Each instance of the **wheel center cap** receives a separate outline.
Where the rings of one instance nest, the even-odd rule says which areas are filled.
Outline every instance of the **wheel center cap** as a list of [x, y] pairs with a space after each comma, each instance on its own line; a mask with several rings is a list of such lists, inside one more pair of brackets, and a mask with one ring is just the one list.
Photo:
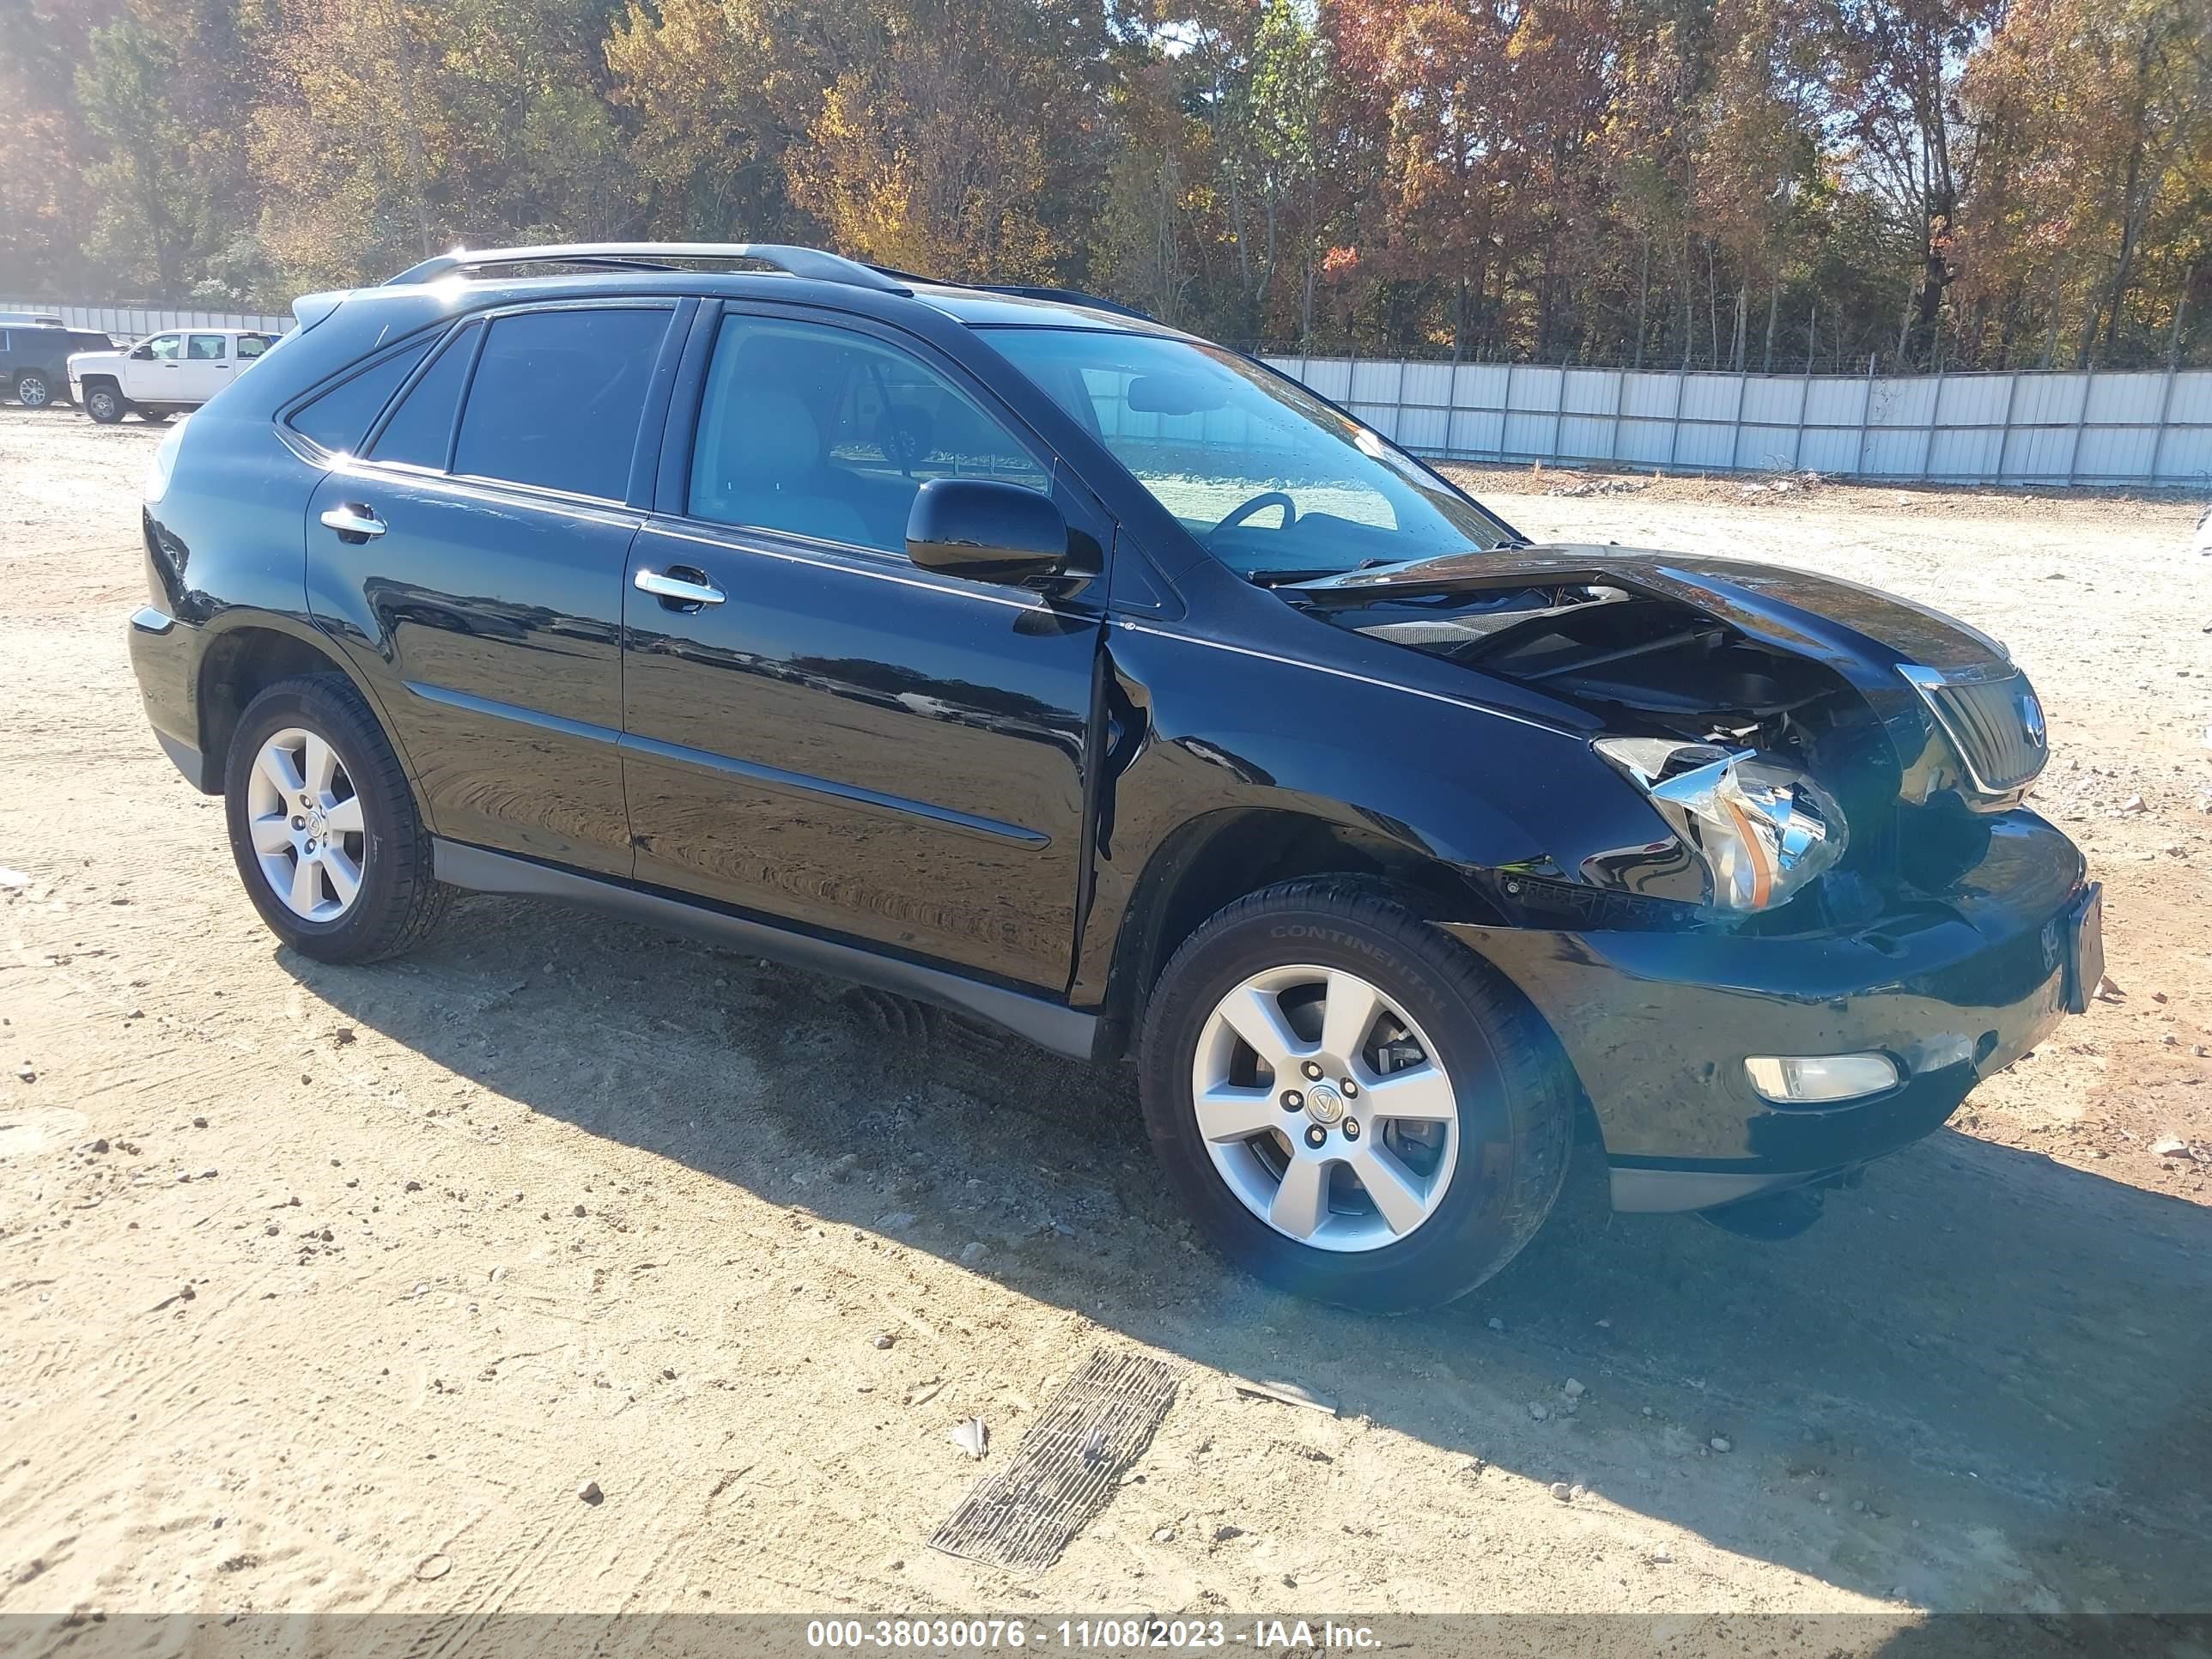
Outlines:
[[309, 838], [319, 841], [325, 837], [326, 831], [326, 815], [323, 808], [319, 805], [310, 809], [307, 815], [306, 834]]
[[1326, 1083], [1317, 1082], [1310, 1085], [1304, 1093], [1308, 1114], [1315, 1121], [1325, 1125], [1334, 1124], [1342, 1117], [1345, 1109], [1341, 1096], [1334, 1086]]

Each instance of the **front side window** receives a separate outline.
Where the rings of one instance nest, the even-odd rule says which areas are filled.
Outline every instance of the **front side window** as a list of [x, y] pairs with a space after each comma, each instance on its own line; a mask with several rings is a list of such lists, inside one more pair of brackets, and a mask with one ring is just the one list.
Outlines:
[[182, 337], [175, 333], [154, 336], [143, 343], [154, 358], [160, 361], [173, 361], [178, 360]]
[[1490, 549], [1511, 538], [1509, 529], [1385, 441], [1282, 378], [1220, 347], [1144, 334], [1031, 327], [984, 330], [990, 343], [1089, 431], [1215, 556], [1249, 578], [1279, 580], [1327, 576], [1366, 567]]
[[195, 333], [188, 337], [187, 358], [191, 361], [222, 361], [226, 359], [226, 338], [223, 335]]
[[623, 500], [647, 389], [672, 312], [665, 308], [557, 309], [500, 317], [490, 323], [461, 419], [452, 470], [459, 473], [615, 501]]
[[951, 476], [993, 478], [1046, 491], [1050, 476], [1029, 449], [962, 388], [918, 358], [870, 337], [826, 325], [731, 315], [722, 324], [702, 400], [690, 481], [690, 514], [714, 522], [765, 528], [896, 554], [903, 553], [905, 526], [915, 495], [924, 480]]

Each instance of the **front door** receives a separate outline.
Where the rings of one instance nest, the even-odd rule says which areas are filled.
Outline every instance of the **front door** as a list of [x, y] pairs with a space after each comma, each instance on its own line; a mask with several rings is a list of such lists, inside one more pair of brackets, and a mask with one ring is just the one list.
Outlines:
[[622, 787], [620, 623], [626, 557], [644, 513], [629, 503], [641, 422], [675, 307], [665, 302], [522, 310], [461, 325], [429, 359], [362, 446], [362, 459], [342, 460], [316, 489], [307, 515], [309, 603], [380, 684], [402, 753], [411, 759], [434, 832], [473, 845], [626, 877], [633, 862]]
[[[957, 370], [891, 333], [732, 309], [716, 325], [684, 469], [663, 463], [659, 510], [634, 544], [625, 586], [624, 759], [638, 879], [1028, 985], [1062, 989], [1069, 975], [1082, 869], [1085, 744], [1099, 646], [1103, 581], [1069, 599], [919, 571], [904, 556], [903, 525], [922, 480], [954, 472], [1054, 489], [1048, 453]], [[1066, 488], [1055, 492], [1073, 523], [1100, 530], [1097, 508]], [[684, 446], [673, 409], [671, 451]]]
[[182, 393], [185, 373], [182, 361], [184, 337], [180, 332], [157, 334], [135, 346], [125, 360], [124, 393], [131, 402], [158, 404], [190, 402]]

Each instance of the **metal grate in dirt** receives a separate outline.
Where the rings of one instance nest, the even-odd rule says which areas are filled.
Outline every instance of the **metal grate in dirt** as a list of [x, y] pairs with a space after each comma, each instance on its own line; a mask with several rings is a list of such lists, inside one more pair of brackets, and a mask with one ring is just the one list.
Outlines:
[[1036, 1572], [1052, 1565], [1084, 1526], [1107, 1505], [1122, 1475], [1142, 1455], [1175, 1397], [1178, 1377], [1168, 1365], [1150, 1357], [1099, 1350], [1049, 1400], [1023, 1437], [1006, 1468], [986, 1477], [928, 1541], [936, 1550], [1018, 1572]]

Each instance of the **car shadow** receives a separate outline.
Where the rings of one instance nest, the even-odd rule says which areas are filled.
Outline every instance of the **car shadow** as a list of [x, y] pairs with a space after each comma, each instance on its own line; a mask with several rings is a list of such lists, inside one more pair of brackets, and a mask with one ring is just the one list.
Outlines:
[[1743, 1241], [1692, 1218], [1611, 1215], [1595, 1154], [1585, 1148], [1555, 1219], [1497, 1279], [1445, 1310], [1390, 1321], [1317, 1307], [1254, 1284], [1202, 1248], [1162, 1188], [1139, 1123], [1131, 1067], [1086, 1068], [921, 1005], [544, 904], [471, 896], [423, 953], [387, 969], [337, 969], [280, 952], [289, 971], [347, 1017], [533, 1110], [822, 1217], [957, 1261], [974, 1242], [988, 1246], [975, 1272], [1208, 1368], [1302, 1383], [1381, 1426], [1541, 1482], [1568, 1481], [1713, 1542], [1854, 1590], [1932, 1605], [2033, 1612], [2199, 1609], [2212, 1604], [2212, 1431], [2201, 1391], [2212, 1370], [2212, 1215], [2198, 1206], [1948, 1130], [1869, 1170], [1808, 1235], [1778, 1245]]

